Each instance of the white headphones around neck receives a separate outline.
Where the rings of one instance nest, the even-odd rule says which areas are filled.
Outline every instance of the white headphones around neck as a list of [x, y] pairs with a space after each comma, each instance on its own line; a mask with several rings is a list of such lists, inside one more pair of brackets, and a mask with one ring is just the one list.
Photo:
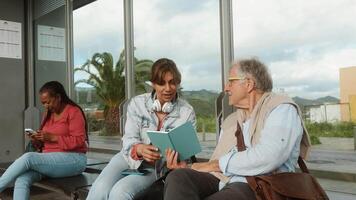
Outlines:
[[153, 111], [160, 112], [168, 113], [172, 112], [172, 111], [174, 107], [174, 106], [172, 102], [167, 102], [163, 104], [163, 107], [161, 104], [158, 99], [155, 99], [152, 106]]
[[[170, 102], [167, 102], [163, 104], [163, 107], [160, 102], [157, 98], [157, 95], [154, 90], [151, 94], [151, 96], [153, 100], [152, 110], [156, 112], [160, 112], [169, 113], [173, 111], [174, 107], [174, 103]], [[175, 100], [172, 101], [175, 102]]]

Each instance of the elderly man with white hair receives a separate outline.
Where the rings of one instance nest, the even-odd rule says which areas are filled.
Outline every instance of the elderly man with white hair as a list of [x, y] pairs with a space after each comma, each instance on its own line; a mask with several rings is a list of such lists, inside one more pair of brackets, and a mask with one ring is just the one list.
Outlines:
[[[195, 163], [190, 167], [177, 161], [173, 156], [167, 155], [167, 158], [173, 158], [167, 161], [172, 169], [176, 169], [169, 174], [166, 179], [164, 198], [168, 200], [190, 200], [207, 199], [211, 200], [220, 199], [228, 200], [233, 199], [256, 199], [254, 192], [247, 183], [246, 177], [265, 174], [273, 172], [294, 172], [298, 157], [305, 157], [310, 146], [309, 136], [304, 126], [299, 108], [289, 97], [271, 93], [273, 85], [271, 76], [266, 66], [256, 58], [237, 61], [230, 69], [228, 81], [225, 86], [225, 91], [229, 97], [229, 104], [238, 109], [224, 120], [220, 138], [215, 150], [209, 162]], [[235, 134], [237, 128], [241, 130], [246, 150], [238, 151], [236, 146], [237, 142]], [[176, 152], [168, 152], [173, 154]]]

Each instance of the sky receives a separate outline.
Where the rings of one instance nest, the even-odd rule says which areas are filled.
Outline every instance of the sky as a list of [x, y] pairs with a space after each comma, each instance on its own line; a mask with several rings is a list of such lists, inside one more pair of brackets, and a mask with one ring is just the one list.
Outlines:
[[[291, 96], [298, 96], [306, 98], [316, 98], [329, 95], [339, 97], [339, 67], [356, 66], [356, 24], [353, 20], [356, 9], [356, 0], [315, 0], [311, 1], [303, 0], [294, 1], [272, 0], [259, 1], [255, 0], [233, 0], [233, 21], [234, 55], [235, 59], [251, 57], [257, 57], [269, 67], [274, 81], [274, 87], [284, 91]], [[135, 56], [139, 59], [148, 59], [155, 60], [162, 57], [170, 58], [175, 61], [182, 74], [182, 86], [184, 90], [197, 90], [204, 89], [218, 91], [222, 90], [220, 66], [219, 0], [134, 0], [134, 36]], [[111, 52], [116, 59], [124, 47], [123, 4], [121, 0], [99, 0], [74, 11], [73, 21], [74, 29], [74, 59], [75, 66], [80, 66], [96, 52]], [[76, 74], [75, 79], [84, 78], [85, 74]]]

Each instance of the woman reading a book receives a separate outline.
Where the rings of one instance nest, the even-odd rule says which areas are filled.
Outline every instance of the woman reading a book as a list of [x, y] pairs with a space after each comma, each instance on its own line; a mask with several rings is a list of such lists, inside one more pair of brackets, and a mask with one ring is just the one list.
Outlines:
[[42, 153], [36, 152], [29, 152], [24, 154], [12, 163], [0, 178], [0, 193], [12, 182], [15, 181], [14, 192], [14, 200], [25, 199], [29, 199], [30, 187], [32, 183], [41, 180], [44, 176], [57, 178], [77, 175], [83, 172], [86, 166], [87, 136], [87, 132], [85, 116], [81, 108], [68, 97], [63, 86], [58, 81], [52, 81], [44, 84], [40, 90], [40, 99], [46, 110], [40, 129], [35, 132], [28, 133], [33, 143], [43, 143]]
[[[177, 68], [175, 63], [169, 59], [163, 58], [156, 61], [153, 65], [151, 71], [151, 81], [154, 92], [139, 95], [131, 99], [128, 105], [127, 112], [127, 117], [123, 139], [123, 148], [121, 152], [114, 156], [93, 184], [89, 193], [87, 199], [92, 200], [110, 199], [121, 200], [126, 200], [133, 199], [136, 194], [151, 185], [157, 179], [160, 170], [161, 156], [166, 152], [159, 152], [156, 146], [151, 145], [147, 133], [148, 130], [162, 131], [168, 131], [189, 121], [195, 126], [195, 114], [192, 106], [182, 99], [178, 97], [177, 91], [181, 81], [181, 75]], [[139, 169], [134, 173], [130, 174], [127, 169]], [[140, 170], [145, 170], [144, 174], [140, 173]]]

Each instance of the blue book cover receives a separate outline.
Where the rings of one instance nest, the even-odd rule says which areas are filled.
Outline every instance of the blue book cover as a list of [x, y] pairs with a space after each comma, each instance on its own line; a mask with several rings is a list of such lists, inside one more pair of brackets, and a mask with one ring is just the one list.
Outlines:
[[168, 147], [179, 153], [179, 160], [185, 160], [198, 153], [201, 152], [201, 147], [198, 139], [197, 134], [191, 122], [187, 122], [175, 128], [168, 132], [158, 131], [146, 131], [153, 145], [159, 148], [161, 154], [165, 157], [165, 151]]

